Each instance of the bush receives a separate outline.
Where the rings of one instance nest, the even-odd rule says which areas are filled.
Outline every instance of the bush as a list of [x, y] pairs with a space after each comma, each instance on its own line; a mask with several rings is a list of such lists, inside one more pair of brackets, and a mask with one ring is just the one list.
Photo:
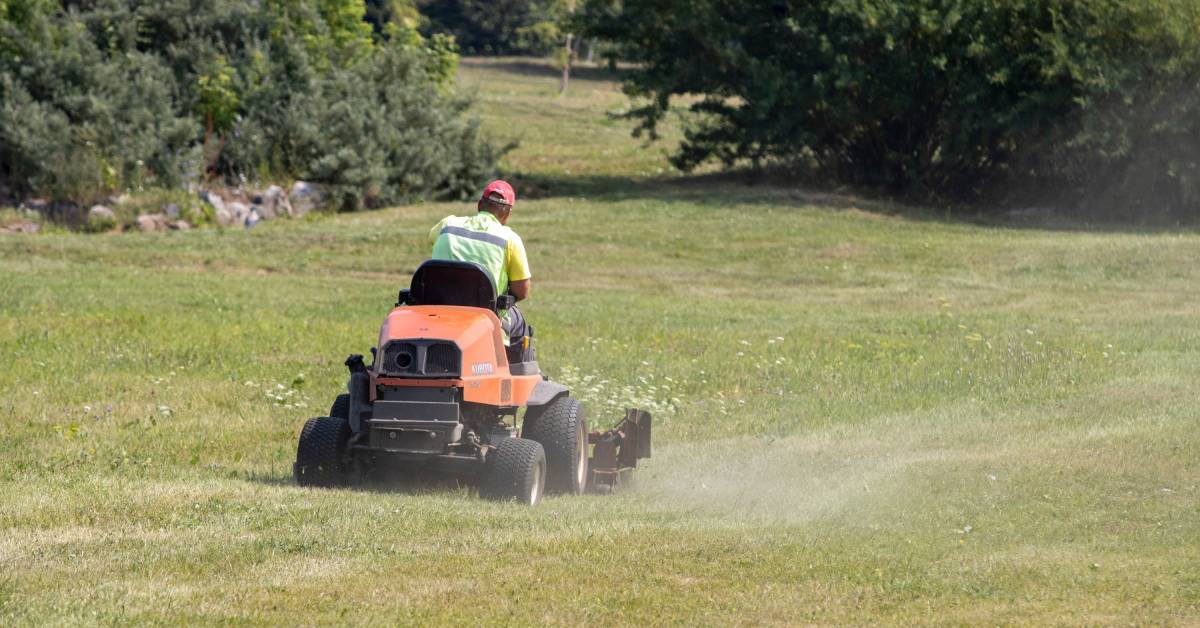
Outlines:
[[457, 55], [446, 38], [424, 39], [402, 22], [374, 34], [362, 0], [266, 0], [255, 5], [231, 0], [132, 2], [105, 0], [83, 4], [37, 0], [0, 1], [0, 183], [22, 194], [39, 194], [86, 204], [111, 193], [214, 179], [235, 183], [301, 178], [329, 185], [345, 209], [379, 205], [416, 197], [465, 195], [491, 173], [497, 156], [467, 116], [467, 104], [452, 94]]
[[190, 121], [178, 114], [171, 105], [175, 84], [167, 68], [154, 56], [134, 50], [109, 52], [101, 49], [72, 15], [55, 24], [33, 13], [22, 31], [12, 22], [0, 21], [0, 34], [8, 45], [0, 63], [0, 180], [15, 190], [42, 194], [61, 199], [93, 199], [114, 188], [177, 183], [193, 132]]
[[898, 193], [980, 199], [1016, 189], [1053, 189], [1079, 201], [1103, 189], [1105, 199], [1200, 213], [1200, 145], [1194, 141], [1200, 117], [1200, 10], [1188, 0], [938, 0], [646, 1], [591, 0], [581, 13], [589, 34], [613, 42], [610, 59], [625, 62], [627, 92], [647, 102], [630, 113], [649, 132], [668, 111], [672, 96], [700, 93], [676, 165], [686, 170], [714, 158], [725, 163], [782, 164], [850, 184], [882, 187]]
[[[326, 183], [342, 208], [371, 207], [427, 195], [457, 197], [473, 192], [480, 181], [490, 175], [498, 154], [479, 136], [477, 124], [463, 115], [468, 103], [447, 94], [446, 78], [431, 73], [451, 75], [436, 62], [432, 65], [398, 45], [384, 45], [369, 59], [348, 68], [336, 68], [303, 84], [302, 90], [289, 85], [288, 106], [281, 113], [275, 105], [277, 99], [248, 89], [247, 115], [234, 131], [244, 139], [226, 155], [230, 165], [263, 163], [267, 170], [282, 170], [302, 179]], [[436, 89], [413, 89], [414, 85], [438, 85]]]

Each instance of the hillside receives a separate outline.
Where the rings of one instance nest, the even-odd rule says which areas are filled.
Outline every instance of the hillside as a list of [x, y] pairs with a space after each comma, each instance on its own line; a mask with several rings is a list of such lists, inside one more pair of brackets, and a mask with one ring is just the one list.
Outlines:
[[657, 448], [633, 491], [608, 497], [550, 498], [534, 509], [480, 501], [464, 490], [303, 490], [290, 480], [296, 433], [306, 417], [321, 414], [344, 385], [345, 354], [366, 352], [396, 292], [423, 257], [428, 226], [466, 203], [425, 204], [228, 230], [109, 235], [0, 235], [0, 383], [4, 438], [0, 440], [0, 624], [66, 623], [659, 624], [937, 623], [1192, 624], [1200, 617], [1200, 453], [1194, 402], [1200, 389], [1197, 233], [1034, 229], [940, 221], [930, 212], [797, 189], [670, 174], [662, 144], [645, 147], [605, 114], [629, 105], [602, 72], [579, 72], [567, 97], [557, 98], [554, 72], [530, 62], [464, 60], [459, 84], [475, 93], [488, 132], [521, 142], [504, 163], [534, 194], [519, 199], [512, 223], [529, 247], [537, 292], [524, 310], [537, 329], [541, 365], [587, 403], [593, 427], [613, 423], [628, 404], [654, 412]]

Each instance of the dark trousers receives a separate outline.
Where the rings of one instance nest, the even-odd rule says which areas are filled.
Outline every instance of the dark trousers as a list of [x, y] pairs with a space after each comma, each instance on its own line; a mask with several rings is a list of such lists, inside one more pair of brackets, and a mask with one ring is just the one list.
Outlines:
[[514, 305], [508, 309], [507, 316], [502, 319], [503, 330], [509, 337], [510, 344], [507, 349], [509, 363], [532, 362], [536, 359], [531, 339], [529, 347], [523, 350], [522, 343], [525, 336], [534, 337], [533, 327], [527, 323], [519, 309]]
[[502, 319], [503, 330], [509, 337], [511, 346], [520, 343], [522, 338], [527, 335], [531, 336], [530, 329], [518, 307], [514, 304], [512, 307], [508, 308], [506, 317]]

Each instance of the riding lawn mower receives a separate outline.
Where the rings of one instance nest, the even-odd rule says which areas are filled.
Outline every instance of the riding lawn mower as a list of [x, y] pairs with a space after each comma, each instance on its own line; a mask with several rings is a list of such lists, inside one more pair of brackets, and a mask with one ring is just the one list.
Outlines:
[[477, 487], [480, 497], [536, 504], [544, 493], [579, 494], [585, 491], [610, 492], [627, 482], [639, 459], [651, 456], [651, 415], [631, 408], [612, 430], [589, 433], [583, 405], [562, 385], [551, 381], [540, 372], [528, 336], [507, 346], [500, 315], [515, 303], [511, 295], [498, 295], [486, 269], [469, 262], [430, 260], [420, 266], [383, 323], [370, 366], [361, 355], [351, 355], [345, 363], [349, 370], [348, 392], [335, 398], [328, 416], [308, 419], [300, 434], [293, 477], [300, 486], [327, 487], [354, 485], [385, 472], [414, 476], [438, 476]]

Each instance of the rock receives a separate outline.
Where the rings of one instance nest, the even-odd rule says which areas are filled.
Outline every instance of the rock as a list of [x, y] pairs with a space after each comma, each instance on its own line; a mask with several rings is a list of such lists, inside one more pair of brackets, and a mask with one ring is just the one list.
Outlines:
[[20, 221], [7, 225], [4, 230], [11, 233], [27, 233], [31, 234], [40, 231], [40, 224], [30, 221]]
[[70, 201], [54, 201], [51, 205], [48, 211], [43, 212], [43, 216], [53, 221], [71, 224], [84, 221], [86, 217], [85, 213], [80, 206]]
[[257, 209], [252, 209], [246, 219], [244, 224], [246, 229], [251, 229], [262, 220], [262, 216], [258, 213]]
[[30, 198], [21, 203], [20, 209], [38, 214], [41, 218], [53, 221], [69, 223], [79, 222], [85, 219], [85, 214], [79, 206], [69, 201], [58, 201], [46, 198]]
[[167, 222], [166, 217], [162, 214], [142, 214], [137, 217], [135, 224], [140, 231], [146, 232], [167, 230]]
[[318, 185], [302, 181], [296, 181], [292, 186], [288, 196], [292, 210], [291, 216], [301, 216], [322, 206], [325, 201], [323, 192]]
[[178, 205], [174, 203], [170, 203], [165, 207], [163, 212], [168, 219], [173, 220], [178, 220], [181, 214], [181, 211]]
[[168, 227], [172, 230], [184, 231], [192, 229], [192, 225], [186, 221], [182, 220], [177, 220], [169, 223]]
[[21, 204], [21, 208], [42, 213], [50, 209], [51, 205], [51, 200], [46, 198], [28, 198]]
[[280, 187], [276, 185], [271, 185], [262, 195], [262, 203], [261, 214], [264, 219], [274, 218], [280, 216], [293, 216], [293, 208], [284, 190]]
[[239, 222], [239, 218], [231, 208], [235, 203], [226, 204], [220, 196], [210, 191], [202, 190], [199, 193], [199, 197], [213, 208], [213, 214], [219, 226], [227, 227]]
[[98, 204], [92, 206], [87, 213], [86, 220], [84, 227], [87, 231], [97, 232], [110, 230], [117, 226], [118, 221], [115, 212], [103, 205]]
[[226, 208], [224, 201], [219, 195], [202, 189], [199, 193], [200, 199], [214, 208], [215, 212], [219, 213], [222, 210]]
[[243, 203], [235, 201], [228, 203], [227, 208], [232, 218], [230, 224], [235, 226], [240, 225], [244, 225], [251, 213], [251, 209]]
[[104, 205], [96, 204], [89, 209], [87, 217], [89, 221], [106, 222], [116, 222], [117, 218], [114, 212]]

